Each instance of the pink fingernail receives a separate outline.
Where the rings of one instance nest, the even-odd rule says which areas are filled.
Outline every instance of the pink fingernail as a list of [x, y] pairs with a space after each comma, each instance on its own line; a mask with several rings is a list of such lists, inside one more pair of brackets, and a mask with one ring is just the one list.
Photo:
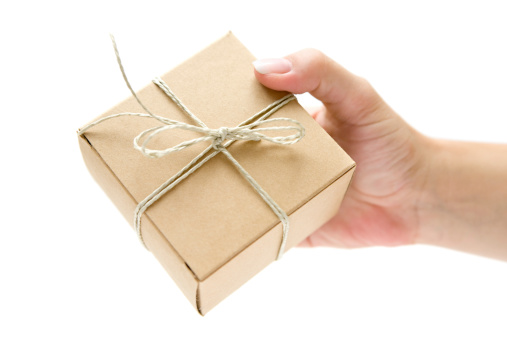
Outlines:
[[286, 59], [280, 58], [269, 58], [267, 59], [262, 59], [254, 61], [253, 65], [257, 72], [264, 74], [283, 74], [288, 72], [292, 70], [292, 65], [290, 61]]

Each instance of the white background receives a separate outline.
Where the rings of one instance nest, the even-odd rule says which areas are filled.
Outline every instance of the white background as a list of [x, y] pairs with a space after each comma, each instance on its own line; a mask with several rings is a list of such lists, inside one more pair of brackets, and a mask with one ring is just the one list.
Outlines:
[[290, 337], [507, 337], [507, 263], [426, 246], [353, 250], [313, 249], [294, 249], [279, 262], [272, 264], [204, 317], [199, 316], [151, 254], [145, 251], [125, 221], [89, 175], [79, 153], [76, 129], [128, 96], [111, 48], [108, 33], [115, 33], [133, 87], [139, 88], [231, 30], [258, 57], [279, 57], [305, 47], [317, 47], [345, 66], [368, 79], [399, 114], [420, 131], [435, 137], [492, 142], [507, 142], [507, 11], [503, 1], [261, 1], [213, 1], [197, 3], [190, 1], [56, 2], [52, 1], [4, 2], [0, 5], [0, 139], [1, 143], [0, 322], [0, 337]]

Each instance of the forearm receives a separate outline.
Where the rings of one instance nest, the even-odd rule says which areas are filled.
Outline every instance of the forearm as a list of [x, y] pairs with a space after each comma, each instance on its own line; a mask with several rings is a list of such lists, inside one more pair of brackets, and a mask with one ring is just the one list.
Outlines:
[[429, 169], [419, 205], [419, 231], [418, 242], [445, 247], [507, 261], [507, 145], [489, 144], [435, 140], [428, 140]]

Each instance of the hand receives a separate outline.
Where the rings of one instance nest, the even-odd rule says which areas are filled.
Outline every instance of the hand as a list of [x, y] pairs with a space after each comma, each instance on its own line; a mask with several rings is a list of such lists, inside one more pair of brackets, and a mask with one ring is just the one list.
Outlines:
[[307, 49], [290, 55], [283, 59], [267, 59], [254, 62], [256, 78], [264, 85], [275, 90], [286, 91], [298, 94], [308, 92], [321, 101], [324, 105], [312, 113], [315, 119], [358, 164], [350, 187], [338, 214], [304, 241], [301, 245], [310, 246], [358, 247], [377, 245], [391, 246], [414, 243], [417, 239], [420, 225], [418, 206], [428, 173], [426, 156], [428, 139], [413, 129], [385, 103], [366, 80], [354, 75], [320, 52], [315, 50]]

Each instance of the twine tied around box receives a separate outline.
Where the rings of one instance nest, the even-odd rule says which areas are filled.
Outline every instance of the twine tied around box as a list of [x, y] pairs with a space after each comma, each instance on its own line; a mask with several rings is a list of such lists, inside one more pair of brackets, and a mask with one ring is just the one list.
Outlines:
[[[114, 37], [110, 35], [120, 69], [127, 86], [134, 97], [147, 114], [126, 112], [107, 116], [87, 125], [78, 131], [78, 135], [81, 135], [90, 128], [109, 119], [124, 116], [133, 116], [157, 119], [163, 125], [147, 129], [134, 138], [134, 148], [146, 156], [152, 158], [159, 158], [168, 154], [179, 151], [201, 142], [212, 140], [211, 144], [177, 173], [156, 189], [137, 205], [134, 214], [134, 227], [142, 244], [146, 247], [142, 234], [141, 223], [141, 217], [147, 208], [187, 177], [219, 153], [223, 153], [267, 204], [282, 223], [282, 238], [278, 252], [277, 259], [281, 258], [284, 252], [289, 230], [289, 220], [287, 215], [277, 204], [234, 158], [226, 148], [237, 140], [250, 141], [258, 141], [263, 140], [283, 145], [293, 144], [301, 140], [305, 133], [305, 129], [301, 123], [293, 119], [287, 118], [267, 118], [294, 99], [294, 94], [289, 94], [269, 105], [235, 127], [221, 127], [217, 129], [210, 129], [180, 101], [163, 80], [157, 77], [153, 81], [181, 110], [195, 122], [198, 126], [177, 121], [153, 114], [140, 100], [130, 85], [123, 67]], [[173, 129], [182, 129], [201, 133], [205, 135], [162, 150], [151, 149], [146, 146], [158, 134]], [[287, 136], [268, 136], [262, 133], [267, 131], [295, 131], [295, 133]], [[272, 122], [284, 122], [290, 125], [266, 127], [251, 129]]]

